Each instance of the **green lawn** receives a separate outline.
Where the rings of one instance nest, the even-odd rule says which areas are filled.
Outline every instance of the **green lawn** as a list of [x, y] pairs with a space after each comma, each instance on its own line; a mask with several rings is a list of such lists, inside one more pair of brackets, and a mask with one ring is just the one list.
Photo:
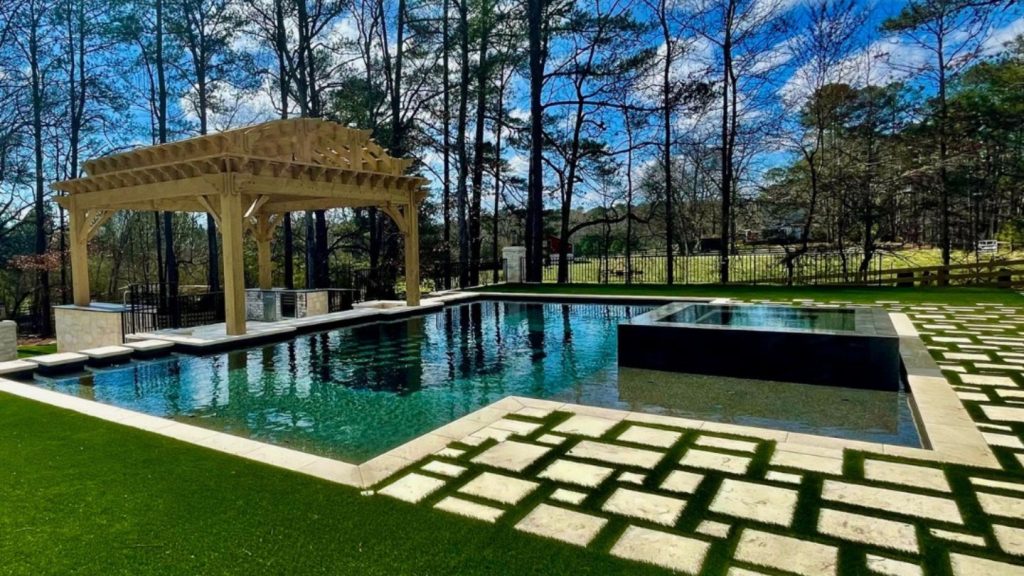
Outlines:
[[564, 573], [569, 566], [574, 574], [655, 574], [644, 566], [520, 533], [507, 526], [492, 527], [424, 507], [409, 505], [382, 497], [363, 497], [355, 490], [0, 393], [0, 574], [387, 574], [533, 574]]
[[18, 358], [28, 358], [39, 355], [57, 353], [57, 346], [55, 342], [51, 344], [24, 345], [18, 346]]
[[951, 304], [974, 304], [984, 302], [1024, 305], [1024, 297], [1017, 290], [990, 288], [949, 287], [917, 287], [913, 288], [873, 287], [841, 288], [728, 285], [715, 285], [709, 284], [684, 286], [597, 284], [517, 284], [482, 287], [477, 290], [518, 294], [580, 294], [607, 295], [724, 297], [743, 299], [769, 299], [789, 301], [801, 298], [815, 299], [820, 301], [841, 300], [859, 303], [873, 303], [879, 300], [897, 300], [909, 304], [929, 302]]

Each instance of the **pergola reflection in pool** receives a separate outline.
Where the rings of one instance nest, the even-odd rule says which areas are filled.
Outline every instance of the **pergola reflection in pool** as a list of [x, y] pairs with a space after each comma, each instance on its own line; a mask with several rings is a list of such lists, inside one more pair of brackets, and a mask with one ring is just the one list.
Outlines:
[[426, 196], [425, 179], [404, 175], [413, 160], [394, 158], [369, 138], [369, 131], [349, 128], [319, 119], [286, 119], [93, 159], [84, 164], [86, 177], [55, 183], [52, 188], [68, 193], [57, 200], [70, 214], [70, 251], [74, 304], [88, 307], [90, 300], [87, 242], [112, 215], [120, 210], [192, 212], [208, 212], [215, 220], [222, 235], [226, 331], [230, 335], [245, 334], [246, 307], [243, 268], [243, 238], [249, 232], [258, 246], [259, 288], [272, 289], [271, 240], [285, 213], [347, 207], [376, 207], [391, 217], [404, 237], [407, 305], [419, 305], [419, 255], [418, 206]]

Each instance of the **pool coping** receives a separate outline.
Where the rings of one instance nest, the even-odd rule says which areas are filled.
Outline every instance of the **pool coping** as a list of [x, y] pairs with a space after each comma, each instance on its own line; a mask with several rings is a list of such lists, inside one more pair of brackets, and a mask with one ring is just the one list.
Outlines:
[[369, 488], [407, 467], [525, 407], [554, 410], [642, 424], [646, 423], [775, 441], [779, 451], [807, 454], [842, 460], [844, 451], [850, 449], [876, 454], [997, 469], [1001, 466], [953, 389], [931, 357], [906, 313], [893, 312], [890, 316], [901, 341], [900, 349], [906, 366], [911, 406], [924, 447], [916, 448], [725, 423], [515, 396], [509, 396], [417, 437], [361, 464], [355, 464], [93, 401], [0, 377], [0, 391], [243, 458], [357, 488]]

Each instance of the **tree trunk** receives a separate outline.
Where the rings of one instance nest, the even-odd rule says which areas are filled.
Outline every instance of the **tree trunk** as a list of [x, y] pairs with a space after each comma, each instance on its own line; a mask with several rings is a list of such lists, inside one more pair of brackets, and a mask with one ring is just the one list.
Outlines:
[[474, 139], [474, 154], [472, 172], [472, 194], [469, 211], [470, 258], [469, 283], [474, 286], [479, 284], [479, 270], [482, 240], [481, 235], [481, 205], [484, 159], [484, 136], [488, 72], [487, 53], [490, 28], [489, 12], [486, 7], [489, 0], [485, 0], [485, 7], [481, 16], [482, 25], [477, 68], [477, 104]]
[[530, 129], [530, 150], [528, 192], [526, 216], [527, 271], [526, 278], [528, 282], [540, 282], [542, 278], [543, 251], [542, 247], [543, 225], [543, 117], [542, 94], [544, 67], [541, 36], [544, 0], [527, 0], [528, 25], [530, 99], [531, 124]]
[[457, 0], [459, 13], [460, 71], [460, 77], [459, 106], [457, 124], [456, 145], [459, 162], [459, 167], [457, 193], [457, 207], [459, 242], [459, 278], [460, 288], [467, 288], [469, 281], [468, 269], [470, 250], [470, 242], [467, 218], [467, 181], [469, 165], [467, 160], [466, 139], [468, 87], [469, 83], [468, 16], [467, 0]]

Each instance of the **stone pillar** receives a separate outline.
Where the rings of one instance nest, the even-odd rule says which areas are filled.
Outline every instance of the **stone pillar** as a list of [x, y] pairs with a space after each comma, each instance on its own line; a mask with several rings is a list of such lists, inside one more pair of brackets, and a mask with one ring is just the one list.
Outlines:
[[17, 327], [16, 323], [10, 320], [0, 321], [0, 362], [8, 361], [17, 359]]
[[505, 262], [506, 272], [506, 283], [522, 283], [524, 279], [523, 269], [526, 255], [526, 248], [521, 246], [509, 246], [502, 249], [502, 257]]

